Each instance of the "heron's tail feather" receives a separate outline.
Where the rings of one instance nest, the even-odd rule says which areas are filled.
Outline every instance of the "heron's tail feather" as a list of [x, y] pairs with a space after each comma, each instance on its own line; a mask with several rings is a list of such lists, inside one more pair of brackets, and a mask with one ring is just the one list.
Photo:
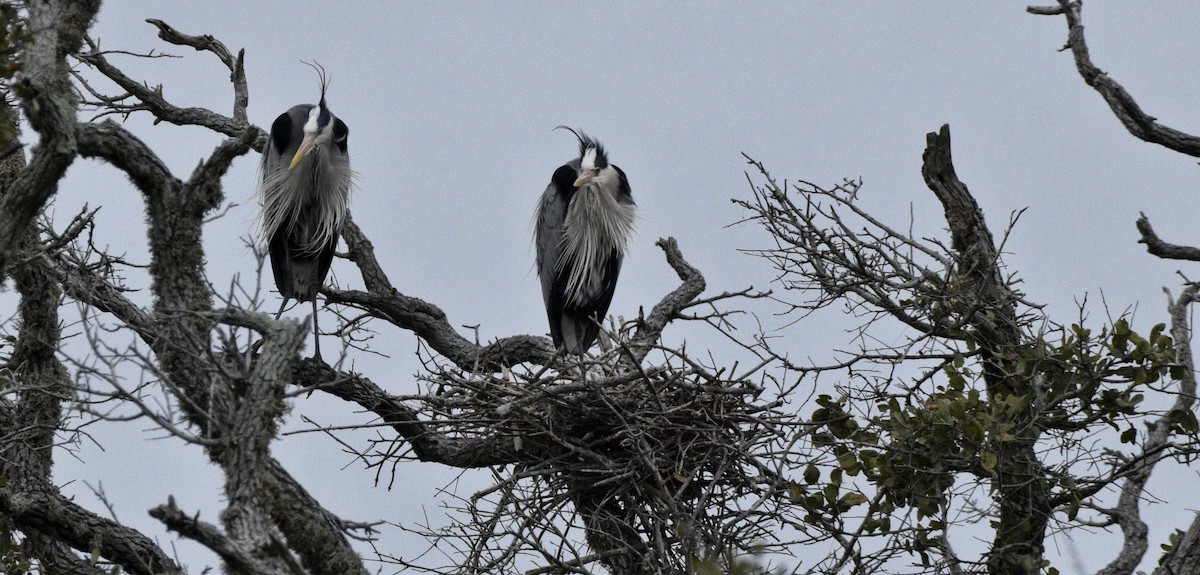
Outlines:
[[591, 316], [580, 316], [564, 313], [561, 318], [561, 332], [563, 348], [569, 353], [577, 355], [584, 355], [599, 336], [600, 326]]
[[286, 285], [290, 285], [292, 293], [283, 295], [301, 301], [308, 301], [313, 300], [321, 287], [320, 281], [317, 277], [317, 272], [319, 265], [315, 259], [293, 258], [290, 262], [290, 282]]
[[310, 301], [314, 300], [322, 285], [331, 265], [336, 243], [327, 244], [319, 254], [308, 255], [299, 250], [290, 250], [284, 234], [278, 234], [270, 246], [270, 258], [276, 286], [281, 296], [301, 301]]

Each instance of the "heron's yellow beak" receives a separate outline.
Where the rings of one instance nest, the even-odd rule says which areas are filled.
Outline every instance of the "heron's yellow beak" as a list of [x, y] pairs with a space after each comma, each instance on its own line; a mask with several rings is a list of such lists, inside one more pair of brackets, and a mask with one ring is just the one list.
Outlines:
[[310, 134], [306, 134], [303, 139], [301, 144], [290, 164], [288, 169], [293, 169], [309, 151], [313, 148], [315, 137]]
[[580, 187], [590, 182], [595, 175], [595, 170], [583, 170], [579, 177], [574, 181], [573, 186], [576, 187]]

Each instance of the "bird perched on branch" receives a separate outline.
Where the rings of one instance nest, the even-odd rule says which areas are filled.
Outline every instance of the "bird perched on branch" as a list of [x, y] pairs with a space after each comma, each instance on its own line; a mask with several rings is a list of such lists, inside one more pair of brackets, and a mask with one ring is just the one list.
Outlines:
[[314, 358], [320, 359], [317, 319], [317, 295], [329, 270], [342, 226], [346, 216], [352, 177], [347, 146], [349, 128], [328, 109], [325, 96], [328, 81], [324, 69], [315, 63], [310, 65], [319, 73], [321, 93], [318, 105], [302, 104], [294, 106], [274, 121], [262, 156], [260, 192], [262, 236], [267, 243], [275, 282], [283, 301], [275, 318], [281, 314], [289, 299], [313, 302]]
[[605, 148], [597, 141], [579, 130], [558, 126], [573, 133], [579, 141], [579, 157], [564, 164], [555, 171], [538, 205], [535, 227], [538, 270], [552, 338], [557, 349], [583, 356], [596, 339], [613, 297], [622, 262], [635, 221], [635, 205], [626, 175], [620, 168], [609, 163]]

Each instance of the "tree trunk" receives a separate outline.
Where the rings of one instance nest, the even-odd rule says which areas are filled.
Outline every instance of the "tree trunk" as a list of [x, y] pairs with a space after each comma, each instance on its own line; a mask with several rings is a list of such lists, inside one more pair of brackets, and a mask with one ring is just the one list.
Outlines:
[[[998, 253], [980, 207], [956, 175], [952, 163], [949, 127], [945, 124], [938, 133], [928, 133], [922, 172], [927, 184], [942, 203], [952, 236], [952, 247], [956, 253], [957, 279], [961, 284], [964, 300], [975, 310], [970, 320], [976, 341], [983, 353], [984, 377], [990, 402], [1012, 396], [1034, 397], [1030, 382], [1016, 373], [1008, 359], [1021, 343], [1022, 337], [1015, 312], [1016, 296], [1005, 283], [998, 265]], [[1038, 431], [1033, 421], [1037, 406], [1029, 399], [1015, 417], [1011, 433], [1015, 438], [1010, 441], [994, 441], [997, 462], [992, 483], [999, 514], [992, 551], [988, 559], [988, 572], [992, 575], [1022, 575], [1038, 572], [1043, 559], [1045, 534], [1050, 514], [1048, 484], [1039, 476], [1041, 467], [1034, 450]]]

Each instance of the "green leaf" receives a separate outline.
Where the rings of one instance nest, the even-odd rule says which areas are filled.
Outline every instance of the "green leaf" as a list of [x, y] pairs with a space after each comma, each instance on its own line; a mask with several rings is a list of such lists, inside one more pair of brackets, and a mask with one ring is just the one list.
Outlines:
[[860, 462], [853, 452], [848, 451], [839, 455], [838, 458], [839, 467], [851, 476], [856, 476], [862, 469]]
[[809, 464], [804, 471], [803, 477], [805, 482], [811, 485], [817, 483], [820, 477], [820, 470], [815, 465]]
[[1072, 497], [1068, 505], [1067, 510], [1067, 516], [1069, 520], [1074, 521], [1076, 518], [1080, 509], [1080, 502], [1078, 498]]
[[996, 454], [987, 450], [980, 451], [980, 463], [983, 469], [990, 472], [994, 469], [998, 462]]
[[838, 502], [840, 508], [847, 509], [867, 502], [867, 498], [864, 494], [857, 492], [850, 492], [841, 496]]
[[1113, 330], [1114, 334], [1121, 335], [1127, 335], [1131, 333], [1131, 331], [1128, 322], [1125, 318], [1119, 318], [1113, 325]]
[[1173, 410], [1170, 414], [1170, 419], [1177, 423], [1184, 432], [1194, 433], [1200, 430], [1200, 423], [1198, 423], [1195, 413], [1190, 410]]
[[1135, 428], [1131, 426], [1125, 431], [1121, 433], [1120, 439], [1121, 443], [1126, 443], [1131, 444], [1135, 442], [1137, 437], [1137, 433]]
[[830, 503], [834, 503], [837, 501], [839, 489], [836, 485], [826, 485], [822, 491], [825, 497], [825, 500]]
[[801, 503], [805, 494], [804, 488], [800, 485], [794, 482], [790, 482], [789, 487], [789, 499], [792, 503], [797, 504]]

